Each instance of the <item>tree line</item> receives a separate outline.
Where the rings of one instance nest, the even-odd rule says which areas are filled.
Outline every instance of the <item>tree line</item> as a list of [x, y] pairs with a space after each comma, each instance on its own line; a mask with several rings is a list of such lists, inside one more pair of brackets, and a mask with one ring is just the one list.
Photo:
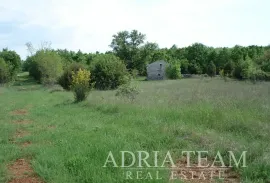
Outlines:
[[231, 48], [226, 47], [220, 48], [209, 47], [201, 43], [195, 43], [187, 47], [180, 48], [175, 45], [169, 48], [160, 48], [158, 43], [146, 42], [146, 35], [136, 30], [130, 31], [121, 31], [112, 36], [112, 40], [109, 46], [110, 46], [111, 50], [104, 53], [84, 53], [80, 50], [76, 52], [65, 49], [51, 49], [45, 46], [39, 50], [34, 49], [32, 45], [28, 43], [27, 47], [30, 54], [25, 61], [21, 61], [20, 57], [15, 51], [11, 51], [7, 49], [3, 49], [0, 53], [0, 75], [2, 83], [14, 79], [17, 72], [21, 69], [25, 71], [31, 71], [31, 67], [33, 70], [33, 58], [42, 50], [48, 50], [56, 55], [60, 59], [64, 69], [73, 63], [78, 63], [83, 65], [88, 69], [95, 60], [96, 57], [100, 58], [106, 55], [114, 56], [112, 60], [116, 57], [124, 63], [128, 71], [133, 75], [138, 75], [145, 76], [147, 64], [160, 60], [165, 60], [176, 67], [180, 67], [181, 74], [207, 74], [211, 76], [218, 74], [229, 77], [233, 77], [239, 79], [247, 79], [270, 80], [270, 46], [259, 46], [255, 45], [247, 46], [246, 47], [237, 45]]

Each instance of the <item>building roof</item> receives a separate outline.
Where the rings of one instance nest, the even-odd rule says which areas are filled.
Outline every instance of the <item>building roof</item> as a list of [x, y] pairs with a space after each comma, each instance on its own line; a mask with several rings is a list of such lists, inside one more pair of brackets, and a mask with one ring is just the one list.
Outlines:
[[163, 60], [158, 60], [160, 61], [156, 61], [152, 63], [148, 64], [149, 65], [147, 66], [152, 65], [159, 63], [162, 63], [167, 64], [167, 62]]

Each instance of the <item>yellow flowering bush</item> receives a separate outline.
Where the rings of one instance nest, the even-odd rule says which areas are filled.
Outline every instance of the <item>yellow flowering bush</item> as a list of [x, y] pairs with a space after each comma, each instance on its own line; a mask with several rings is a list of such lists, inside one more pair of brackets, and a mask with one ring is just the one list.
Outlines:
[[90, 78], [90, 72], [84, 69], [79, 69], [79, 71], [77, 72], [73, 72], [72, 70], [72, 79], [71, 88], [74, 93], [75, 101], [78, 102], [85, 100], [87, 98], [90, 88], [89, 84]]

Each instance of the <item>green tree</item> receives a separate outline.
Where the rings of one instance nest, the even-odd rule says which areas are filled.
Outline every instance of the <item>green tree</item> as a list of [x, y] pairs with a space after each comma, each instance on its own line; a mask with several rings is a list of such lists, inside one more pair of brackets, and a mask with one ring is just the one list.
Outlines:
[[209, 68], [210, 64], [212, 67], [212, 64], [214, 64], [216, 72], [220, 72], [219, 71], [221, 68], [218, 61], [218, 54], [216, 50], [217, 49], [211, 48], [209, 51], [209, 53], [207, 59], [208, 65], [207, 70], [207, 74], [209, 74]]
[[207, 73], [208, 75], [212, 77], [216, 75], [216, 68], [215, 64], [211, 61], [208, 66]]
[[[110, 45], [110, 46], [113, 50], [113, 51], [118, 57], [124, 61], [128, 69], [137, 69], [139, 70], [140, 69], [136, 68], [136, 62], [140, 61], [140, 56], [138, 56], [139, 52], [139, 48], [141, 47], [144, 42], [145, 38], [145, 35], [141, 33], [136, 30], [132, 30], [131, 32], [125, 31], [118, 32], [117, 34], [113, 35], [113, 39]], [[137, 64], [137, 65], [141, 65], [139, 64]]]
[[188, 74], [189, 72], [188, 68], [189, 70], [189, 61], [186, 59], [182, 59], [180, 60], [181, 66], [181, 73], [184, 74]]
[[224, 68], [227, 63], [231, 61], [231, 57], [230, 52], [228, 48], [222, 48], [218, 53], [215, 65], [216, 65], [217, 69], [220, 69], [218, 70], [224, 69], [225, 72], [225, 69]]
[[259, 66], [260, 64], [261, 70], [263, 70], [265, 72], [270, 72], [270, 49], [268, 50], [266, 50], [262, 56], [260, 56], [257, 60], [256, 58], [256, 62]]
[[231, 51], [231, 58], [233, 62], [237, 63], [243, 61], [241, 60], [245, 60], [245, 57], [248, 55], [246, 55], [247, 53], [245, 52], [245, 48], [241, 46], [237, 45], [233, 47]]
[[0, 58], [3, 58], [8, 66], [9, 68], [10, 77], [14, 78], [21, 68], [21, 59], [19, 55], [14, 51], [11, 51], [6, 48], [4, 48], [0, 53]]
[[192, 64], [190, 65], [192, 69], [193, 68], [197, 68], [192, 70], [191, 69], [192, 75], [195, 70], [197, 72], [193, 74], [195, 74], [206, 73], [207, 69], [207, 65], [208, 49], [206, 46], [200, 43], [194, 43], [194, 44], [188, 47], [187, 50], [187, 58]]
[[127, 70], [125, 65], [119, 58], [114, 55], [106, 54], [101, 54], [96, 56], [90, 66], [90, 71], [92, 75], [91, 81], [95, 84], [95, 88], [103, 90], [110, 89], [115, 89], [120, 85], [128, 83], [130, 79], [130, 76]]
[[166, 74], [169, 79], [180, 79], [181, 77], [181, 68], [180, 61], [173, 61], [175, 62], [171, 62], [169, 66], [166, 69]]
[[9, 69], [8, 65], [3, 58], [0, 58], [0, 84], [6, 83], [10, 81], [10, 76]]
[[38, 82], [45, 84], [53, 84], [57, 82], [63, 71], [63, 67], [61, 58], [58, 54], [53, 51], [49, 50], [41, 50], [36, 52], [36, 53], [32, 58], [32, 62], [30, 67], [29, 74], [35, 78]]
[[139, 51], [139, 55], [140, 57], [135, 64], [136, 71], [137, 69], [139, 73], [139, 75], [146, 75], [146, 68], [147, 64], [152, 63], [154, 60], [154, 55], [155, 53], [159, 48], [158, 44], [149, 42], [146, 43], [146, 44], [141, 47], [140, 47]]
[[235, 68], [235, 63], [230, 60], [230, 61], [227, 62], [224, 66], [224, 75], [227, 76], [231, 76], [232, 74], [232, 72]]
[[83, 64], [75, 62], [74, 62], [68, 66], [64, 71], [60, 78], [59, 79], [59, 83], [64, 89], [69, 90], [71, 89], [72, 81], [72, 74], [78, 74], [76, 73], [80, 70], [85, 70], [85, 66]]

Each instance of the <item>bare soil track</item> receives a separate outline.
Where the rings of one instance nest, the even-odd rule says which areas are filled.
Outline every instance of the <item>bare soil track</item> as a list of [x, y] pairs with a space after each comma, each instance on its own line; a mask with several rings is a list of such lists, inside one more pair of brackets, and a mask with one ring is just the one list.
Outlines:
[[42, 183], [42, 182], [35, 174], [28, 161], [24, 159], [19, 159], [14, 163], [8, 167], [9, 172], [12, 174], [12, 180], [8, 182], [10, 183]]
[[[18, 159], [13, 163], [9, 165], [8, 164], [8, 169], [9, 173], [12, 177], [9, 183], [43, 183], [43, 182], [34, 172], [30, 164], [28, 159], [24, 158], [20, 158], [22, 159]], [[15, 143], [17, 138], [22, 138], [26, 136], [30, 135], [30, 133], [19, 128], [16, 131], [16, 132], [11, 141], [13, 143]], [[10, 113], [12, 115], [19, 115], [23, 116], [27, 114], [28, 114], [28, 110], [24, 109], [17, 109], [19, 110], [15, 110]], [[18, 120], [12, 122], [15, 124], [19, 124], [19, 125], [32, 123], [32, 121], [25, 119], [22, 119]], [[22, 149], [27, 148], [32, 143], [29, 141], [27, 141], [20, 144], [18, 144], [21, 148]]]

